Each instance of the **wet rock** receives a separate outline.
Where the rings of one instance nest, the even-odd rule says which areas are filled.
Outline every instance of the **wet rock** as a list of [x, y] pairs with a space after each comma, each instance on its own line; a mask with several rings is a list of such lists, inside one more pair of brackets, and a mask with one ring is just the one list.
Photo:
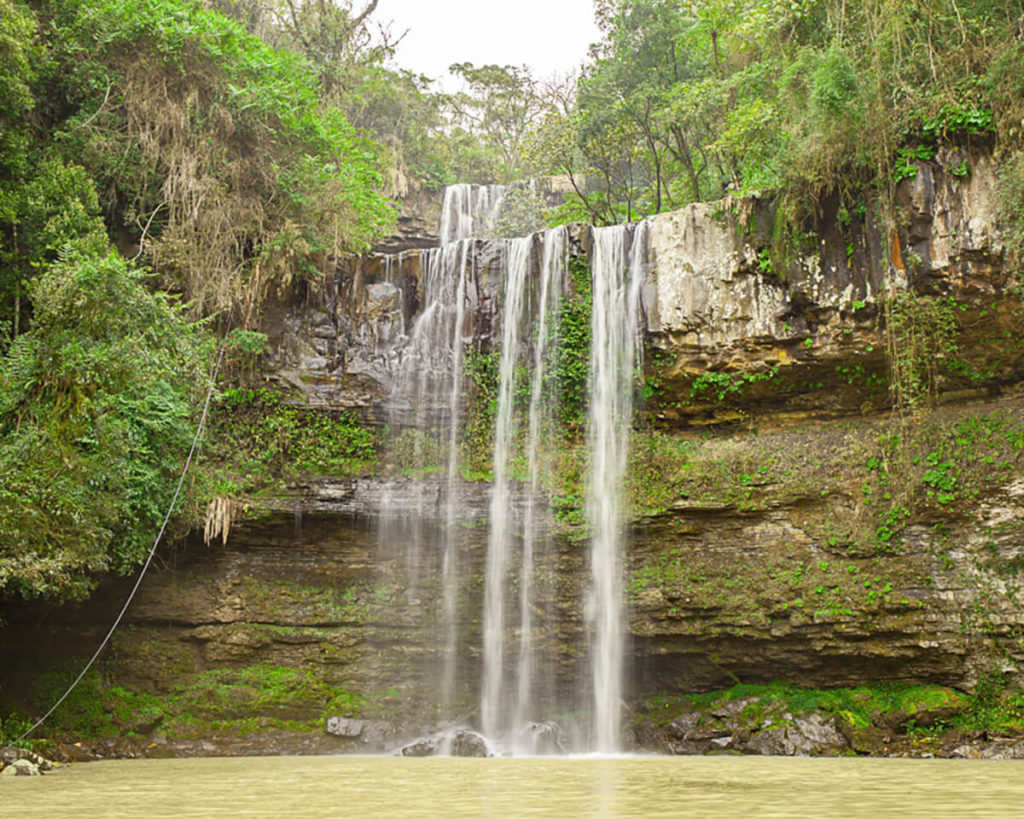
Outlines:
[[40, 767], [26, 759], [18, 759], [3, 769], [2, 776], [37, 776], [41, 774]]
[[690, 712], [681, 715], [670, 723], [666, 728], [666, 733], [671, 739], [686, 740], [691, 739], [695, 730], [701, 719], [701, 714], [697, 712]]
[[711, 723], [698, 725], [690, 731], [688, 738], [699, 740], [709, 740], [731, 735], [736, 729], [736, 723], [731, 721], [723, 723]]
[[784, 727], [767, 730], [763, 730], [752, 736], [743, 749], [747, 753], [766, 756], [787, 755], [788, 751]]
[[1007, 760], [1024, 758], [1024, 743], [1007, 740], [998, 740], [976, 745], [962, 745], [953, 753], [961, 758], [995, 760]]
[[459, 729], [447, 734], [438, 734], [420, 738], [403, 746], [397, 751], [396, 755], [408, 757], [424, 757], [447, 754], [453, 757], [471, 757], [482, 758], [492, 756], [488, 743], [483, 736], [475, 732], [463, 729]]
[[37, 772], [43, 772], [50, 771], [54, 765], [49, 760], [34, 752], [29, 750], [13, 746], [6, 746], [0, 749], [0, 768], [4, 769], [14, 766], [20, 762], [28, 762], [37, 769]]
[[981, 758], [981, 754], [979, 749], [973, 745], [965, 743], [953, 749], [949, 754], [950, 758], [975, 759]]
[[837, 728], [834, 718], [825, 719], [821, 714], [816, 712], [806, 716], [796, 717], [792, 725], [787, 731], [787, 735], [795, 745], [813, 754], [819, 754], [844, 750], [848, 747], [847, 741]]
[[353, 719], [339, 716], [329, 717], [326, 723], [325, 731], [329, 734], [344, 738], [358, 738], [364, 731], [365, 723], [361, 720]]
[[418, 739], [400, 748], [395, 755], [406, 757], [426, 757], [435, 755], [438, 753], [440, 741], [438, 737], [427, 737]]
[[836, 719], [837, 729], [841, 732], [849, 747], [857, 753], [866, 754], [874, 754], [883, 743], [883, 732], [873, 725], [869, 726], [858, 726], [847, 720]]
[[524, 739], [531, 749], [532, 753], [543, 755], [558, 754], [565, 753], [565, 749], [562, 739], [562, 733], [560, 727], [552, 721], [532, 722], [525, 727], [522, 733]]
[[484, 758], [492, 756], [486, 739], [478, 733], [466, 730], [458, 730], [451, 735], [450, 744], [450, 754], [454, 757], [461, 757]]
[[669, 752], [676, 755], [702, 755], [707, 753], [711, 744], [706, 741], [683, 740], [678, 742], [668, 742], [668, 748]]

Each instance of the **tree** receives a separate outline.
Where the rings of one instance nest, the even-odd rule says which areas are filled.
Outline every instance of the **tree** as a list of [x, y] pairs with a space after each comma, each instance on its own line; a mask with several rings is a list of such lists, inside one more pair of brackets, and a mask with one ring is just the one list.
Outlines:
[[45, 595], [60, 599], [81, 597], [92, 587], [94, 573], [105, 570], [127, 572], [146, 554], [170, 500], [192, 434], [201, 395], [208, 385], [209, 337], [202, 327], [185, 321], [182, 308], [167, 296], [148, 292], [143, 274], [114, 253], [97, 254], [86, 248], [68, 248], [29, 288], [35, 311], [33, 329], [18, 336], [0, 363], [0, 594]]
[[20, 243], [14, 224], [18, 206], [15, 200], [18, 184], [28, 169], [29, 134], [24, 120], [34, 103], [30, 87], [34, 79], [31, 63], [31, 57], [37, 32], [34, 18], [27, 11], [8, 0], [0, 0], [0, 129], [0, 323], [0, 350], [9, 328], [12, 336], [18, 334], [21, 325], [25, 272], [14, 260], [20, 253]]
[[40, 113], [53, 124], [47, 136], [64, 156], [79, 160], [96, 182], [105, 219], [125, 251], [151, 262], [163, 284], [186, 294], [197, 314], [234, 309], [237, 322], [252, 323], [268, 293], [298, 275], [316, 275], [332, 256], [344, 250], [366, 249], [393, 218], [382, 191], [382, 152], [371, 141], [357, 134], [338, 108], [324, 104], [316, 72], [303, 57], [268, 46], [219, 13], [206, 10], [193, 0], [73, 0], [41, 3], [39, 13], [51, 35], [46, 73], [38, 93]]
[[451, 102], [457, 122], [468, 126], [498, 158], [501, 182], [510, 182], [518, 176], [527, 134], [543, 109], [535, 81], [527, 67], [487, 65], [477, 67], [467, 62], [452, 65], [449, 70], [464, 81], [467, 90], [452, 97]]

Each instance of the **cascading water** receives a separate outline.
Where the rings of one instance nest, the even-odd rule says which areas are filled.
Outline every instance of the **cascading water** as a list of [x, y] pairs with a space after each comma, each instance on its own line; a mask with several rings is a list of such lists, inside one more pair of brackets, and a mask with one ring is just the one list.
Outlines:
[[[540, 481], [542, 423], [552, 421], [544, 416], [543, 390], [545, 379], [545, 365], [553, 321], [559, 312], [562, 283], [568, 257], [568, 232], [564, 227], [547, 230], [544, 235], [537, 328], [533, 354], [526, 448], [527, 474], [529, 483], [523, 526], [519, 605], [520, 609], [518, 672], [519, 676], [514, 724], [524, 727], [542, 716], [534, 713], [534, 696], [540, 686], [535, 684], [534, 677], [539, 669], [533, 637], [533, 611], [537, 604], [536, 561], [548, 557], [537, 550], [538, 511], [537, 506], [541, 488]], [[527, 750], [536, 751], [533, 743]]]
[[446, 187], [440, 229], [440, 242], [442, 246], [458, 242], [474, 236], [480, 236], [488, 231], [493, 225], [496, 217], [500, 210], [507, 188], [499, 185], [477, 185], [462, 184]]
[[645, 227], [642, 223], [633, 237], [632, 252], [627, 264], [626, 253], [629, 230], [625, 225], [595, 229], [591, 269], [593, 294], [589, 388], [588, 435], [590, 470], [587, 510], [592, 532], [591, 551], [591, 588], [586, 606], [592, 630], [591, 653], [591, 674], [593, 694], [592, 750], [611, 753], [620, 749], [625, 624], [623, 618], [621, 549], [623, 521], [621, 487], [625, 471], [633, 408], [632, 398], [634, 369], [638, 362], [638, 327]]
[[[426, 673], [437, 673], [440, 695], [437, 705], [441, 714], [451, 717], [458, 662], [458, 624], [456, 615], [458, 580], [458, 527], [460, 511], [458, 448], [459, 421], [462, 409], [467, 280], [471, 275], [473, 233], [491, 224], [505, 190], [499, 186], [456, 185], [446, 188], [442, 209], [440, 246], [427, 252], [420, 288], [422, 306], [402, 353], [390, 400], [391, 428], [412, 430], [412, 468], [421, 478], [442, 459], [443, 485], [428, 490], [426, 480], [413, 481], [413, 490], [396, 499], [394, 490], [383, 492], [380, 531], [383, 551], [394, 551], [393, 543], [401, 544], [405, 574], [412, 599], [425, 597], [439, 570], [442, 602], [437, 617], [441, 663], [439, 670], [428, 669]], [[440, 560], [426, 560], [424, 519], [430, 517], [442, 526], [442, 552]], [[390, 259], [384, 269], [390, 271]]]
[[[419, 313], [403, 349], [391, 401], [392, 427], [412, 428], [419, 477], [399, 500], [385, 492], [381, 540], [402, 545], [409, 598], [434, 609], [437, 663], [423, 672], [438, 682], [437, 718], [452, 725], [475, 667], [471, 644], [477, 627], [463, 606], [480, 605], [479, 726], [495, 747], [510, 754], [561, 751], [560, 731], [548, 720], [560, 713], [592, 711], [590, 727], [575, 726], [579, 750], [614, 751], [620, 747], [619, 715], [623, 693], [624, 624], [621, 573], [622, 512], [620, 496], [632, 410], [632, 376], [637, 363], [639, 302], [645, 228], [612, 227], [593, 230], [591, 349], [587, 438], [591, 469], [586, 506], [591, 531], [590, 582], [585, 604], [590, 672], [584, 702], [571, 693], [581, 688], [556, 681], [557, 624], [544, 621], [554, 614], [552, 568], [557, 547], [546, 533], [545, 458], [549, 458], [557, 408], [548, 367], [562, 302], [568, 287], [569, 231], [565, 226], [524, 238], [477, 240], [472, 235], [492, 230], [504, 195], [503, 188], [462, 185], [446, 189], [439, 247], [427, 253], [420, 277]], [[485, 561], [467, 538], [467, 493], [479, 492], [460, 478], [467, 351], [472, 344], [479, 355], [497, 353], [492, 462]], [[483, 269], [500, 269], [500, 308], [481, 330], [480, 314]], [[472, 582], [473, 572], [483, 569], [482, 601]], [[575, 675], [575, 663], [562, 661], [560, 675]], [[433, 484], [421, 479], [440, 460]], [[427, 517], [440, 535], [428, 536]], [[438, 743], [441, 753], [451, 749], [450, 740]]]
[[505, 650], [505, 585], [513, 548], [511, 527], [512, 523], [512, 482], [508, 467], [514, 437], [513, 401], [513, 385], [520, 344], [520, 328], [523, 320], [524, 296], [532, 239], [528, 237], [512, 240], [508, 248], [506, 265], [497, 412], [494, 434], [493, 463], [494, 482], [490, 506], [490, 532], [485, 587], [483, 635], [483, 682], [480, 707], [482, 727], [487, 736], [495, 737], [502, 733], [502, 709], [508, 699], [505, 689], [504, 656]]

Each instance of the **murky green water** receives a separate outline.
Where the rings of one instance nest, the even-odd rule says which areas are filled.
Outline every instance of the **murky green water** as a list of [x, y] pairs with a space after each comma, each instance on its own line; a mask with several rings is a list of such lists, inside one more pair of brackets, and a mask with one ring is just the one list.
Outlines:
[[502, 759], [416, 759], [345, 756], [121, 761], [79, 765], [39, 778], [0, 778], [0, 810], [5, 816], [40, 817], [396, 817], [665, 817], [991, 817], [1024, 815], [1024, 763], [932, 760], [815, 759], [733, 757]]

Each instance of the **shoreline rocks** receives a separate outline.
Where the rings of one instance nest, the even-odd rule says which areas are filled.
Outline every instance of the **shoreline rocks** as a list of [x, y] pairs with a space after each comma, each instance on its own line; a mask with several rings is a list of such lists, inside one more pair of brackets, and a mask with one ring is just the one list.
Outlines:
[[26, 749], [13, 746], [0, 747], [0, 776], [37, 776], [53, 770], [53, 763], [49, 760], [34, 752]]

